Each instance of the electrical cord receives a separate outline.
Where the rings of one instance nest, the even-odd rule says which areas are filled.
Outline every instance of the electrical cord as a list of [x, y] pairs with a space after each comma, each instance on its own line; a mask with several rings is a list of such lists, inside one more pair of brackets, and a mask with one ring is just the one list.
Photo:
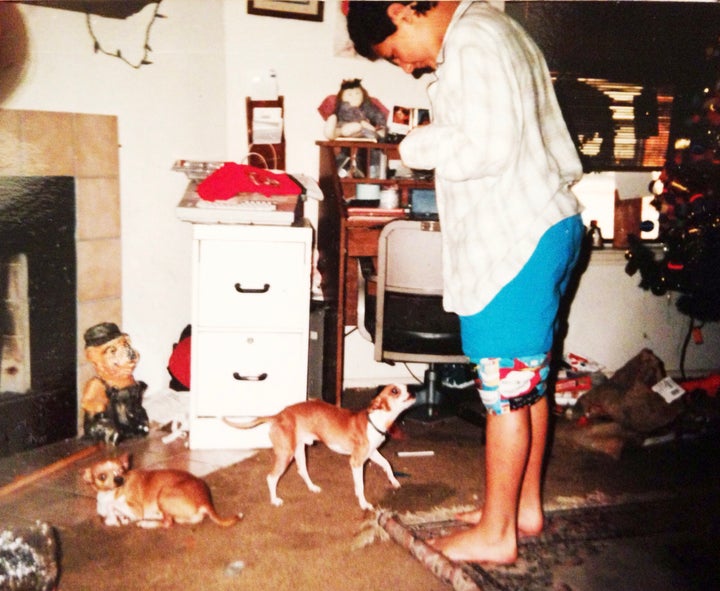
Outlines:
[[[272, 169], [277, 171], [278, 167], [278, 157], [277, 152], [273, 144], [257, 144], [258, 145], [268, 146], [272, 153], [273, 166]], [[270, 169], [266, 159], [263, 155], [258, 152], [252, 151], [254, 146], [256, 146], [255, 143], [251, 143], [249, 147], [250, 151], [246, 157], [246, 159], [251, 155], [259, 157], [264, 163], [266, 169]]]
[[685, 371], [685, 362], [687, 353], [687, 349], [693, 333], [696, 328], [700, 329], [705, 325], [702, 322], [696, 326], [695, 322], [695, 318], [691, 316], [690, 319], [688, 330], [684, 339], [681, 350], [680, 367], [680, 374], [683, 381], [687, 379]]
[[[259, 158], [262, 162], [265, 168], [265, 169], [269, 170], [269, 167], [266, 159], [263, 155], [258, 152], [250, 151], [243, 159], [243, 161], [247, 162], [249, 165], [249, 160], [251, 156], [255, 156]], [[277, 159], [274, 155], [275, 161], [277, 160]], [[250, 149], [252, 149], [252, 145], [251, 144]]]

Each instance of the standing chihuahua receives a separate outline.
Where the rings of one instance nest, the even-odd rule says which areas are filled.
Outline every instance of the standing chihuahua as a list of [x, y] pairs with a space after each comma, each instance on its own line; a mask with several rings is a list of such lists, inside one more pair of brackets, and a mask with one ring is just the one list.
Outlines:
[[223, 519], [218, 516], [213, 506], [209, 488], [203, 480], [185, 471], [168, 469], [156, 470], [129, 470], [129, 455], [125, 454], [97, 463], [83, 471], [83, 479], [97, 491], [97, 511], [108, 527], [134, 523], [143, 528], [170, 527], [173, 523], [184, 524], [197, 524], [207, 516], [218, 525], [228, 527], [242, 519], [242, 513]]
[[306, 401], [289, 406], [276, 415], [259, 417], [247, 423], [235, 423], [224, 417], [225, 422], [231, 426], [242, 429], [252, 428], [264, 423], [270, 423], [269, 435], [275, 454], [275, 463], [267, 479], [272, 505], [280, 506], [283, 502], [276, 492], [278, 481], [294, 458], [297, 463], [298, 472], [311, 492], [320, 492], [320, 487], [314, 484], [309, 476], [306, 465], [305, 446], [320, 441], [337, 453], [349, 455], [355, 493], [363, 510], [372, 510], [372, 506], [366, 499], [364, 493], [363, 467], [368, 459], [382, 468], [395, 489], [400, 487], [389, 463], [378, 451], [397, 417], [414, 403], [416, 397], [403, 385], [388, 385], [373, 399], [366, 410], [355, 412], [318, 400]]

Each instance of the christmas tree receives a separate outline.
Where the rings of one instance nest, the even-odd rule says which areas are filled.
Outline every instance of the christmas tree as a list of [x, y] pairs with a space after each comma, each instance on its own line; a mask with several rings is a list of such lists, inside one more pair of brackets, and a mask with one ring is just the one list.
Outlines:
[[636, 236], [629, 237], [626, 271], [630, 276], [639, 271], [641, 278], [640, 286], [659, 296], [673, 290], [678, 292], [677, 308], [692, 319], [703, 322], [720, 320], [720, 36], [714, 45], [707, 50], [705, 79], [697, 80], [702, 86], [688, 96], [687, 107], [675, 125], [665, 165], [650, 187], [655, 196], [653, 204], [659, 212], [658, 236], [662, 246], [662, 256], [658, 256]]

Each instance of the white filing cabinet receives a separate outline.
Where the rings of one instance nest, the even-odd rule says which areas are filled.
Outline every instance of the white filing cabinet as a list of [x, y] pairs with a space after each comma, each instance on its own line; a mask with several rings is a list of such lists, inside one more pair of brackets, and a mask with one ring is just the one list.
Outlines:
[[254, 448], [270, 447], [267, 424], [248, 430], [235, 429], [221, 421], [224, 416], [240, 421], [246, 418], [277, 413], [287, 405], [306, 400], [307, 394], [310, 293], [312, 254], [312, 228], [307, 225], [279, 226], [194, 223], [193, 228], [193, 300], [189, 444], [191, 449]]

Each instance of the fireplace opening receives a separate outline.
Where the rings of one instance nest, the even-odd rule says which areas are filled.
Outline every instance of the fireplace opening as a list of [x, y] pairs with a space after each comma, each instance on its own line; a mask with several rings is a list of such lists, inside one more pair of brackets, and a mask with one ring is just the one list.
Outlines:
[[25, 253], [8, 254], [0, 260], [0, 285], [5, 285], [1, 292], [6, 294], [4, 302], [4, 320], [0, 328], [0, 392], [27, 393], [31, 387], [30, 369], [29, 297], [28, 284], [28, 268], [27, 257]]
[[77, 435], [77, 354], [75, 212], [75, 185], [73, 177], [0, 177], [0, 457]]

